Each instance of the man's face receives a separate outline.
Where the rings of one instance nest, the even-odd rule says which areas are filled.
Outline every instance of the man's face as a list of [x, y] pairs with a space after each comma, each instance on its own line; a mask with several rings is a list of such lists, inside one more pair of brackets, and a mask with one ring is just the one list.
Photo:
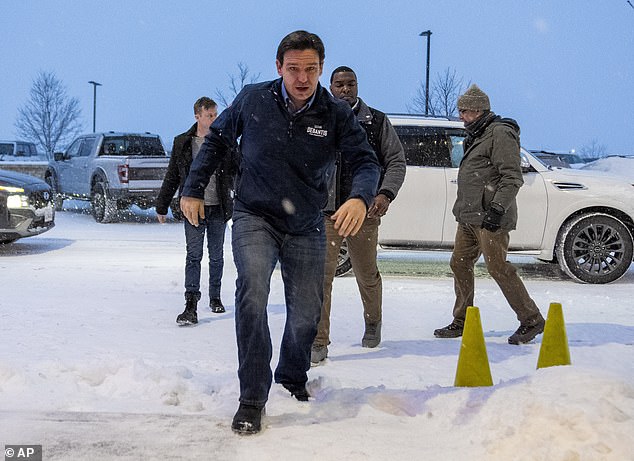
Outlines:
[[358, 92], [357, 80], [355, 74], [352, 72], [338, 72], [333, 77], [330, 89], [334, 97], [348, 102], [351, 107], [357, 102]]
[[283, 79], [286, 90], [293, 104], [298, 108], [303, 107], [315, 91], [322, 72], [322, 64], [319, 60], [319, 56], [316, 50], [310, 49], [304, 50], [290, 50], [284, 53], [283, 65], [278, 59], [276, 62], [277, 72]]
[[217, 107], [213, 107], [207, 109], [203, 107], [199, 113], [195, 114], [195, 118], [198, 124], [198, 128], [205, 132], [208, 132], [210, 127], [215, 119], [217, 118]]
[[459, 118], [466, 124], [470, 123], [478, 119], [483, 113], [482, 111], [471, 110], [467, 109], [459, 109]]

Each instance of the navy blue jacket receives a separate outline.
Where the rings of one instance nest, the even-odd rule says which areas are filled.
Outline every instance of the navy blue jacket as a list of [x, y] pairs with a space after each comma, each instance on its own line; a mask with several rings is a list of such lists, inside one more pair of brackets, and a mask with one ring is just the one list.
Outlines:
[[[315, 99], [309, 109], [292, 116], [286, 108], [281, 92], [282, 78], [272, 81], [246, 86], [227, 109], [214, 122], [199, 153], [192, 164], [182, 195], [198, 198], [202, 198], [210, 176], [224, 158], [238, 151], [234, 210], [261, 216], [282, 232], [298, 235], [308, 233], [321, 228], [323, 220], [321, 210], [326, 205], [328, 177], [333, 174], [337, 151], [341, 152], [343, 157], [351, 166], [354, 177], [350, 197], [359, 197], [369, 208], [376, 193], [380, 174], [380, 167], [376, 156], [349, 105], [332, 97], [321, 85], [317, 86]], [[238, 138], [241, 145], [236, 149]]]

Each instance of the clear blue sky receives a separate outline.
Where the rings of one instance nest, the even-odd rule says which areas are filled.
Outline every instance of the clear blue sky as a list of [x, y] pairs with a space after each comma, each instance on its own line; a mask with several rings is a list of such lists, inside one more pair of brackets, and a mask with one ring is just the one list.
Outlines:
[[330, 73], [337, 65], [349, 65], [357, 71], [361, 96], [371, 105], [386, 112], [405, 112], [425, 74], [425, 38], [418, 33], [431, 29], [431, 77], [451, 66], [458, 75], [477, 84], [489, 94], [494, 112], [516, 118], [522, 127], [522, 144], [528, 148], [577, 149], [595, 139], [611, 153], [634, 155], [634, 9], [625, 0], [497, 1], [369, 1], [263, 1], [29, 0], [1, 0], [0, 5], [0, 138], [14, 138], [17, 109], [28, 100], [30, 87], [39, 70], [53, 72], [66, 85], [69, 95], [79, 98], [86, 133], [92, 129], [93, 80], [104, 84], [97, 90], [97, 130], [147, 131], [159, 133], [169, 148], [175, 135], [186, 130], [193, 121], [192, 104], [197, 98], [228, 87], [228, 75], [237, 72], [237, 62], [243, 62], [263, 79], [277, 78], [273, 59], [280, 39], [289, 32], [300, 28], [319, 34], [326, 46], [326, 61], [321, 83], [327, 86]]

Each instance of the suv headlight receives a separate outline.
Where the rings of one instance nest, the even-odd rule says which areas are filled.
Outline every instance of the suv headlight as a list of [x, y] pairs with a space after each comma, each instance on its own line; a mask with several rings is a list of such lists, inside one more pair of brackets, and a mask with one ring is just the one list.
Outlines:
[[12, 209], [29, 208], [29, 203], [28, 196], [24, 195], [11, 195], [7, 197], [7, 208]]
[[10, 193], [7, 197], [7, 208], [13, 209], [28, 208], [29, 206], [29, 199], [27, 195], [23, 195], [24, 190], [23, 188], [7, 186], [0, 186], [0, 190]]

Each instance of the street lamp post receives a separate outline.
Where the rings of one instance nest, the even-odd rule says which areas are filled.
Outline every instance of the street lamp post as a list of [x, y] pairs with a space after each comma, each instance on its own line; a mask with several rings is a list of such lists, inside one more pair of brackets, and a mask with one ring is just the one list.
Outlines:
[[429, 83], [430, 61], [430, 37], [432, 33], [429, 29], [428, 31], [421, 32], [418, 36], [427, 36], [427, 44], [426, 67], [426, 79], [425, 100], [425, 115], [428, 115], [429, 111]]
[[95, 132], [96, 126], [96, 92], [97, 86], [101, 86], [103, 85], [94, 81], [89, 81], [88, 83], [93, 85], [93, 133]]

